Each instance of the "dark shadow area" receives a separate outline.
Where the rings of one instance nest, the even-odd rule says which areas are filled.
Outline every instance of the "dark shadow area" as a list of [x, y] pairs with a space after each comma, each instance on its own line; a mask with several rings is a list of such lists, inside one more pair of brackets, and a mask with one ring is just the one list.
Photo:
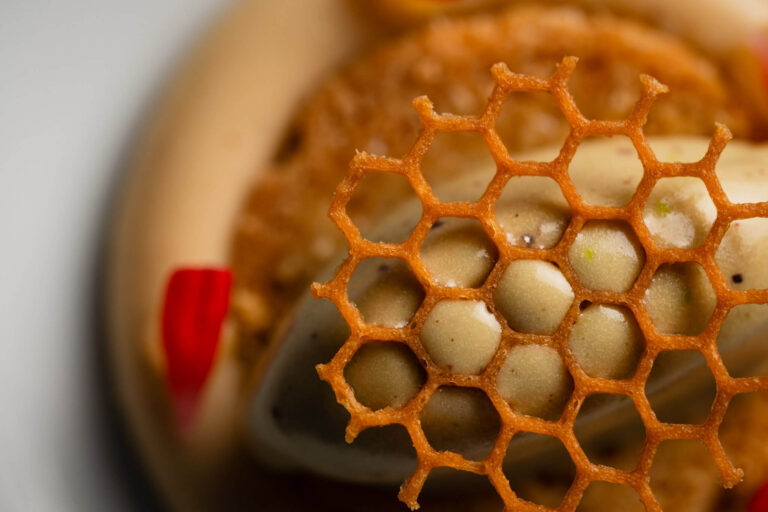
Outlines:
[[131, 134], [116, 161], [115, 170], [111, 172], [112, 179], [99, 210], [102, 212], [97, 230], [95, 248], [92, 252], [90, 267], [93, 271], [89, 282], [91, 339], [88, 340], [86, 353], [90, 396], [84, 398], [91, 407], [90, 416], [98, 437], [92, 441], [100, 446], [99, 452], [103, 459], [103, 469], [109, 471], [118, 482], [117, 488], [121, 490], [122, 500], [130, 509], [151, 512], [164, 511], [158, 492], [149, 480], [146, 470], [133, 443], [118, 403], [117, 392], [108, 353], [108, 329], [106, 309], [108, 302], [106, 285], [108, 276], [108, 256], [111, 230], [119, 204], [122, 189], [141, 133], [146, 126], [149, 117], [148, 112], [157, 104], [157, 92], [154, 97], [146, 103], [150, 106], [132, 124]]

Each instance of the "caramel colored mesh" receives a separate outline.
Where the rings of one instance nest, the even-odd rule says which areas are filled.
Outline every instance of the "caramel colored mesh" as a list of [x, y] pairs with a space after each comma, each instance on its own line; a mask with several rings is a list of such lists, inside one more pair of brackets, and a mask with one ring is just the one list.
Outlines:
[[[404, 425], [411, 438], [419, 461], [414, 473], [402, 486], [398, 497], [412, 509], [418, 508], [417, 498], [431, 470], [443, 466], [487, 476], [509, 510], [549, 510], [519, 498], [511, 489], [501, 467], [511, 438], [521, 431], [557, 437], [564, 444], [576, 467], [576, 478], [556, 511], [575, 511], [589, 483], [595, 480], [634, 487], [648, 512], [661, 510], [649, 484], [649, 472], [659, 443], [672, 438], [701, 440], [711, 453], [727, 488], [736, 485], [744, 474], [728, 460], [717, 434], [731, 397], [739, 393], [768, 389], [768, 377], [734, 378], [729, 375], [716, 346], [717, 333], [730, 308], [743, 303], [768, 303], [768, 290], [731, 290], [715, 263], [715, 251], [730, 223], [737, 219], [768, 216], [768, 203], [731, 204], [716, 177], [715, 166], [731, 135], [727, 128], [718, 124], [706, 154], [697, 162], [658, 162], [642, 130], [653, 102], [668, 89], [649, 75], [641, 75], [642, 93], [630, 115], [623, 122], [585, 119], [568, 91], [567, 82], [578, 60], [574, 57], [565, 58], [548, 80], [512, 73], [504, 63], [492, 66], [495, 88], [481, 116], [437, 114], [426, 96], [413, 101], [421, 123], [420, 134], [406, 157], [399, 159], [357, 153], [332, 200], [329, 215], [348, 240], [349, 254], [328, 283], [312, 285], [314, 297], [332, 299], [349, 325], [351, 335], [329, 363], [317, 366], [320, 377], [332, 386], [338, 401], [351, 415], [345, 435], [349, 443], [365, 428], [396, 424]], [[481, 375], [456, 375], [435, 365], [420, 341], [420, 329], [434, 304], [445, 299], [483, 300], [503, 327], [502, 345]], [[568, 333], [579, 315], [579, 304], [583, 301], [624, 305], [634, 313], [648, 346], [632, 379], [610, 380], [586, 376], [567, 348]], [[576, 297], [558, 330], [551, 337], [513, 332], [494, 304], [493, 291], [509, 262], [518, 259], [541, 259], [557, 264], [572, 286]], [[419, 413], [439, 386], [450, 385], [482, 389], [497, 409], [503, 424], [491, 453], [482, 461], [472, 461], [450, 451], [436, 451], [431, 447], [420, 424]], [[548, 421], [515, 412], [496, 389], [496, 377], [508, 351], [515, 344], [535, 343], [555, 347], [565, 362], [574, 380], [574, 391], [559, 421]], [[590, 290], [581, 285], [568, 259], [568, 249], [585, 222], [595, 219], [621, 219], [632, 225], [646, 253], [645, 265], [632, 288], [625, 293]], [[511, 176], [547, 176], [558, 182], [571, 209], [572, 220], [559, 243], [552, 249], [534, 249], [512, 246], [494, 216], [494, 205]], [[442, 217], [464, 217], [478, 219], [499, 250], [498, 262], [484, 284], [478, 289], [447, 288], [432, 280], [418, 253], [433, 223]], [[643, 391], [656, 357], [663, 350], [700, 350], [717, 382], [717, 393], [707, 420], [699, 425], [660, 423]], [[405, 343], [424, 364], [428, 379], [417, 395], [401, 408], [387, 408], [374, 411], [359, 403], [344, 376], [344, 368], [361, 345], [378, 339]], [[584, 399], [591, 393], [623, 394], [631, 398], [645, 426], [646, 437], [637, 467], [631, 472], [591, 463], [574, 434], [573, 425]], [[659, 265], [672, 262], [697, 262], [705, 269], [717, 297], [716, 308], [704, 331], [698, 336], [664, 335], [657, 333], [642, 304], [644, 294]], [[643, 206], [657, 181], [663, 177], [693, 176], [703, 180], [719, 213], [705, 241], [695, 249], [660, 248], [643, 222]], [[409, 325], [399, 329], [368, 325], [347, 295], [347, 284], [360, 261], [370, 257], [399, 258], [407, 261], [426, 291], [426, 298]], [[591, 136], [619, 135], [631, 139], [645, 171], [630, 203], [622, 207], [595, 206], [584, 203], [569, 176], [568, 166], [582, 140]], [[497, 172], [478, 202], [440, 202], [421, 173], [419, 164], [437, 133], [459, 131], [480, 133], [497, 165]], [[370, 172], [395, 173], [406, 176], [422, 203], [423, 216], [408, 238], [400, 244], [374, 243], [363, 238], [344, 209], [364, 175]], [[509, 93], [543, 91], [551, 94], [572, 129], [558, 156], [551, 162], [514, 161], [493, 126]]]

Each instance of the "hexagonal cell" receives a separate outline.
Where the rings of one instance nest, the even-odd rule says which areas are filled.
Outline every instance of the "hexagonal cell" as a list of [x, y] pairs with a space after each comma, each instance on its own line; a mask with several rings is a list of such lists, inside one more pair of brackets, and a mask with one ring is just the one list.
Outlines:
[[435, 450], [456, 452], [471, 460], [481, 460], [488, 456], [492, 449], [501, 426], [500, 418], [490, 399], [479, 389], [450, 386], [441, 386], [433, 395], [423, 409], [420, 416], [423, 430], [430, 444]]
[[731, 288], [740, 290], [751, 289], [768, 289], [768, 267], [765, 263], [768, 259], [768, 218], [751, 218], [732, 222], [725, 234], [716, 253], [716, 261]]
[[481, 286], [493, 267], [498, 257], [498, 250], [486, 233], [478, 220], [465, 218], [441, 218], [434, 223], [421, 248], [421, 258], [434, 279], [442, 285], [470, 288]]
[[704, 444], [696, 440], [666, 440], [659, 445], [650, 470], [650, 485], [652, 491], [663, 510], [672, 512], [679, 511], [713, 510], [722, 491], [719, 472], [709, 452]]
[[422, 344], [437, 365], [453, 373], [478, 374], [483, 371], [497, 350], [501, 340], [501, 326], [483, 301], [460, 301], [445, 300], [436, 304], [429, 314], [420, 332]]
[[687, 177], [661, 178], [655, 185], [644, 206], [643, 214], [644, 220], [654, 240], [661, 248], [694, 248], [700, 246], [707, 236], [717, 215], [717, 211], [703, 181], [699, 178]]
[[639, 496], [634, 488], [622, 485], [599, 481], [592, 481], [585, 491], [579, 505], [576, 509], [577, 512], [602, 512], [606, 510], [606, 504], [621, 504], [621, 512], [644, 512], [645, 508]]
[[568, 257], [573, 268], [583, 285], [594, 290], [621, 292], [629, 291], [645, 263], [645, 253], [632, 228], [626, 222], [618, 221], [595, 220], [586, 223], [576, 237], [569, 250]]
[[426, 380], [426, 373], [409, 347], [403, 344], [394, 342], [371, 342], [362, 346], [345, 367], [344, 376], [352, 388], [358, 401], [367, 407], [375, 410], [390, 407], [396, 408], [404, 405], [417, 394]]
[[549, 420], [555, 420], [561, 415], [573, 388], [573, 381], [559, 353], [554, 348], [533, 344], [512, 347], [500, 369], [497, 379], [497, 390], [516, 412]]
[[643, 168], [631, 140], [622, 136], [610, 137], [589, 137], [583, 141], [577, 150], [569, 166], [569, 174], [584, 202], [594, 205], [607, 206], [623, 206], [629, 203], [643, 175]]
[[438, 199], [448, 202], [459, 201], [476, 201], [482, 196], [496, 171], [496, 165], [481, 135], [477, 133], [467, 132], [441, 132], [435, 136], [421, 163], [422, 174], [429, 183]]
[[[507, 97], [496, 121], [496, 129], [499, 136], [511, 155], [520, 160], [551, 161], [557, 157], [569, 133], [570, 128], [558, 107], [552, 95], [542, 92], [514, 92]], [[546, 77], [552, 70], [539, 70], [536, 75]], [[532, 147], [538, 148], [532, 151], [526, 150]], [[523, 154], [519, 154], [523, 150], [527, 151]]]
[[551, 334], [558, 328], [573, 301], [574, 296], [571, 286], [557, 267], [549, 262], [538, 260], [517, 260], [510, 263], [504, 272], [494, 292], [494, 301], [512, 329], [523, 333]]
[[[332, 438], [335, 444], [333, 449], [349, 451], [349, 456], [366, 457], [372, 460], [383, 456], [388, 458], [397, 460], [405, 474], [409, 474], [416, 469], [417, 461], [416, 451], [405, 427], [399, 424], [392, 424], [376, 427], [369, 427], [359, 433], [353, 444], [348, 445], [344, 440], [343, 434]], [[316, 424], [310, 416], [305, 421]], [[343, 423], [341, 428], [335, 432], [343, 432], [344, 428]], [[312, 433], [317, 435], [316, 430]]]
[[[406, 240], [420, 219], [422, 212], [421, 204], [407, 179], [403, 176], [398, 174], [377, 172], [367, 172], [356, 188], [346, 208], [347, 213], [364, 238], [373, 242], [399, 243]], [[392, 198], [398, 205], [395, 215], [391, 214], [393, 205], [391, 201], [371, 200], [372, 197], [381, 198]]]
[[504, 503], [486, 475], [481, 475], [446, 467], [439, 467], [432, 470], [424, 485], [422, 492], [419, 497], [420, 510], [431, 511], [455, 510], [457, 504], [470, 503], [475, 504], [485, 511], [504, 511]]
[[504, 464], [504, 474], [508, 478], [511, 488], [521, 499], [550, 508], [558, 508], [575, 478], [575, 467], [564, 445], [558, 438], [534, 433], [523, 432], [515, 435], [510, 444]]
[[348, 293], [351, 300], [355, 303], [366, 322], [375, 325], [386, 327], [403, 327], [408, 324], [423, 300], [425, 293], [423, 288], [414, 275], [408, 264], [404, 261], [396, 258], [366, 258], [358, 266], [349, 282]]
[[586, 307], [581, 313], [570, 332], [568, 345], [577, 362], [587, 375], [598, 378], [613, 379], [626, 379], [633, 376], [644, 348], [644, 338], [631, 311], [622, 306], [593, 304]]
[[719, 331], [717, 341], [718, 349], [725, 365], [730, 375], [737, 378], [745, 377], [768, 376], [768, 346], [765, 342], [765, 334], [768, 330], [768, 304], [743, 304], [734, 307], [728, 313]]
[[571, 219], [569, 206], [556, 182], [552, 178], [529, 176], [515, 176], [508, 181], [495, 207], [495, 217], [506, 233], [508, 240], [513, 246], [535, 248], [550, 248], [556, 246]]
[[[716, 383], [703, 355], [696, 350], [671, 350], [661, 352], [656, 358], [651, 372], [646, 383], [645, 394], [659, 421], [667, 423], [698, 424], [706, 421], [716, 394]], [[688, 391], [685, 395], [685, 400], [680, 400], [680, 392], [676, 393], [674, 387], [683, 392]], [[679, 375], [684, 375], [684, 383], [686, 387], [682, 387]]]
[[768, 460], [768, 442], [766, 442], [766, 426], [765, 411], [768, 411], [768, 391], [761, 391], [738, 394], [731, 399], [719, 430], [719, 437], [726, 453], [735, 466], [747, 469], [746, 478], [753, 478], [757, 476], [748, 469], [758, 460]]
[[654, 275], [643, 299], [644, 306], [657, 332], [664, 334], [698, 335], [703, 331], [713, 312], [716, 302], [716, 297], [704, 269], [698, 263], [690, 262], [663, 264]]
[[[583, 450], [592, 463], [610, 466], [623, 471], [633, 471], [639, 461], [645, 436], [645, 427], [631, 399], [624, 395], [596, 393], [587, 396], [580, 410], [574, 426], [574, 432]], [[609, 415], [612, 423], [621, 427], [606, 430], [601, 428], [600, 418], [604, 418]]]

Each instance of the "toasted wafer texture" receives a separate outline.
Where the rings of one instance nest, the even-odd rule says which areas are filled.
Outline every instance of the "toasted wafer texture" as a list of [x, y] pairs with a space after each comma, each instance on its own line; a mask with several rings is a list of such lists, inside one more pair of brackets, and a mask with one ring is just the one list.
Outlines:
[[[312, 285], [314, 296], [333, 300], [349, 325], [351, 336], [329, 363], [318, 366], [318, 374], [332, 386], [337, 399], [351, 415], [346, 434], [349, 443], [365, 428], [396, 424], [406, 427], [418, 456], [417, 469], [401, 488], [400, 499], [413, 509], [418, 507], [417, 498], [431, 470], [446, 467], [487, 476], [509, 510], [546, 510], [519, 498], [510, 487], [501, 465], [511, 438], [522, 431], [557, 437], [565, 446], [576, 467], [576, 478], [557, 510], [575, 510], [591, 482], [605, 482], [633, 488], [647, 511], [661, 510], [648, 481], [656, 449], [667, 439], [698, 440], [709, 450], [727, 488], [740, 482], [743, 472], [732, 465], [719, 440], [718, 431], [731, 398], [739, 393], [768, 389], [768, 378], [731, 378], [717, 350], [717, 333], [730, 308], [742, 303], [768, 303], [768, 290], [731, 290], [716, 265], [715, 252], [730, 223], [738, 219], [768, 216], [768, 202], [733, 204], [727, 198], [715, 174], [716, 163], [731, 136], [727, 128], [718, 124], [706, 154], [699, 161], [688, 163], [660, 162], [655, 156], [642, 132], [653, 102], [668, 88], [647, 75], [640, 76], [641, 96], [626, 119], [619, 121], [590, 120], [579, 110], [566, 85], [576, 66], [576, 57], [565, 58], [548, 80], [510, 72], [507, 66], [499, 63], [491, 69], [496, 84], [485, 108], [476, 116], [437, 114], [426, 96], [413, 101], [422, 127], [412, 147], [403, 159], [358, 153], [332, 199], [329, 215], [348, 241], [349, 254], [328, 283]], [[621, 305], [632, 312], [647, 343], [634, 376], [623, 381], [589, 377], [568, 348], [571, 329], [577, 320], [581, 302]], [[501, 345], [481, 373], [456, 374], [434, 360], [422, 342], [421, 330], [437, 303], [448, 300], [481, 300], [502, 327]], [[569, 282], [575, 296], [561, 323], [549, 337], [512, 331], [494, 298], [494, 291], [507, 268], [517, 260], [539, 260], [555, 264]], [[481, 461], [469, 460], [458, 453], [433, 449], [422, 428], [419, 415], [434, 393], [445, 385], [483, 390], [498, 412], [502, 425], [491, 453]], [[513, 246], [493, 215], [494, 205], [512, 176], [546, 176], [558, 182], [573, 216], [559, 244], [546, 250]], [[516, 412], [497, 389], [498, 375], [512, 347], [536, 343], [557, 350], [572, 377], [574, 389], [559, 420], [550, 421]], [[657, 419], [643, 390], [658, 353], [666, 350], [698, 350], [704, 357], [717, 382], [717, 393], [707, 420], [699, 425], [666, 424]], [[418, 252], [433, 223], [442, 217], [464, 217], [478, 220], [499, 250], [498, 264], [479, 288], [452, 288], [432, 279]], [[574, 434], [573, 424], [586, 397], [593, 393], [623, 394], [633, 401], [647, 433], [636, 469], [628, 472], [590, 462]], [[423, 364], [427, 380], [417, 394], [402, 407], [372, 410], [359, 403], [344, 376], [344, 368], [362, 346], [378, 339], [407, 345]], [[569, 175], [568, 166], [580, 144], [589, 135], [629, 137], [643, 166], [643, 176], [631, 201], [622, 207], [594, 206], [583, 202]], [[408, 263], [427, 294], [410, 324], [394, 329], [367, 324], [346, 293], [349, 280], [360, 261], [374, 257], [399, 258]], [[643, 208], [655, 184], [663, 177], [695, 176], [704, 182], [718, 213], [711, 230], [699, 246], [685, 250], [658, 245], [643, 220]], [[717, 297], [711, 319], [697, 336], [670, 335], [657, 333], [642, 300], [660, 266], [693, 261], [703, 268]], [[634, 231], [646, 257], [635, 283], [625, 291], [589, 289], [581, 282], [568, 251], [587, 222], [598, 220], [625, 221]], [[443, 132], [479, 133], [497, 164], [497, 172], [478, 202], [439, 202], [419, 167], [432, 142]], [[367, 173], [392, 173], [405, 176], [422, 203], [423, 216], [408, 238], [400, 244], [374, 243], [363, 238], [345, 209], [358, 184]], [[497, 131], [496, 118], [510, 93], [549, 93], [572, 128], [558, 155], [552, 162], [520, 162], [511, 158]]]
[[[571, 90], [587, 118], [622, 119], [631, 109], [640, 92], [636, 75], [649, 72], [673, 89], [657, 103], [646, 127], [646, 133], [709, 134], [714, 121], [725, 122], [737, 136], [751, 136], [752, 128], [746, 113], [727, 98], [725, 86], [716, 69], [673, 39], [638, 24], [605, 17], [588, 16], [572, 8], [519, 8], [470, 18], [439, 21], [406, 36], [387, 43], [332, 79], [309, 101], [286, 140], [273, 171], [261, 179], [253, 191], [238, 224], [233, 249], [236, 291], [248, 290], [251, 300], [242, 303], [240, 329], [247, 336], [268, 331], [272, 324], [252, 320], [278, 316], [304, 290], [313, 276], [343, 247], [342, 238], [325, 216], [328, 200], [356, 149], [397, 156], [406, 154], [420, 127], [409, 102], [418, 95], [428, 94], [438, 110], [464, 114], [479, 114], [495, 84], [487, 71], [494, 62], [505, 61], [513, 71], [546, 77], [564, 55], [578, 55], [583, 62], [571, 80]], [[563, 142], [569, 127], [550, 97], [543, 93], [513, 95], [497, 120], [498, 132], [511, 153]], [[481, 136], [461, 133], [454, 139], [445, 133], [435, 140], [423, 163], [428, 180], [443, 181], [465, 170], [474, 158], [488, 157]], [[384, 183], [371, 194], [359, 194], [347, 207], [353, 215], [372, 219], [403, 199], [408, 184]]]

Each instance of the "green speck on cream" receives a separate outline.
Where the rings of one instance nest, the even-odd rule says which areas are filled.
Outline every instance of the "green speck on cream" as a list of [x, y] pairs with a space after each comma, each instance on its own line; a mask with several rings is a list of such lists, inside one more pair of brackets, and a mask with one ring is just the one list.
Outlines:
[[591, 260], [593, 259], [595, 255], [594, 251], [590, 248], [586, 248], [584, 251], [584, 255], [587, 260]]
[[658, 215], [662, 217], [666, 217], [671, 211], [670, 205], [665, 201], [660, 199], [657, 203], [656, 207], [656, 211]]

